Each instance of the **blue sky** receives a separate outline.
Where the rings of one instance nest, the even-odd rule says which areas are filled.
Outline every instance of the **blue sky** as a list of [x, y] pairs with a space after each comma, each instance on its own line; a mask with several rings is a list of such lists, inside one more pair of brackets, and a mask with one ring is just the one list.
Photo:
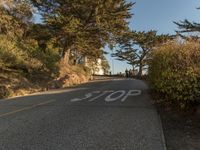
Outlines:
[[[177, 30], [177, 28], [173, 21], [178, 21], [186, 19], [193, 21], [200, 22], [200, 10], [195, 9], [200, 6], [200, 0], [127, 0], [130, 2], [136, 2], [135, 6], [133, 7], [132, 12], [134, 15], [132, 19], [130, 21], [130, 28], [133, 30], [143, 31], [144, 29], [145, 31], [152, 30], [157, 30], [159, 34], [175, 34], [175, 30]], [[114, 71], [115, 73], [120, 72], [124, 72], [126, 68], [130, 69], [132, 67], [124, 62], [121, 62], [116, 60], [108, 55], [106, 57], [109, 61], [111, 67], [112, 73], [113, 71], [113, 67], [112, 67], [114, 64]], [[111, 52], [108, 48], [106, 51]]]

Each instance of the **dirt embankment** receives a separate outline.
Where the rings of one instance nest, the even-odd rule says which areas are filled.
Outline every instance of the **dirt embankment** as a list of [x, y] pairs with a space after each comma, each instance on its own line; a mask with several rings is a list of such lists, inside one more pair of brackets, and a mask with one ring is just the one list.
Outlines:
[[84, 83], [90, 80], [91, 78], [90, 74], [80, 66], [76, 66], [72, 67], [69, 66], [65, 67], [61, 66], [61, 68], [59, 71], [59, 75], [55, 77], [48, 77], [44, 74], [38, 74], [24, 75], [22, 72], [14, 70], [4, 69], [0, 69], [0, 98], [4, 98], [16, 96], [21, 96], [26, 95], [37, 92], [42, 91], [53, 89], [63, 88], [79, 84]]

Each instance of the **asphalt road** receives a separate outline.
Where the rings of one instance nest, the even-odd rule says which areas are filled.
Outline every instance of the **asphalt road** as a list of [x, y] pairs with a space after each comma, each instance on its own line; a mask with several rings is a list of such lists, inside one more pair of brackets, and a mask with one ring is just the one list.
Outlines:
[[164, 146], [161, 127], [158, 115], [153, 105], [147, 92], [148, 88], [144, 82], [138, 80], [118, 79], [114, 79], [110, 80], [92, 82], [72, 88], [58, 90], [22, 97], [5, 100], [0, 100], [0, 150], [163, 150]]

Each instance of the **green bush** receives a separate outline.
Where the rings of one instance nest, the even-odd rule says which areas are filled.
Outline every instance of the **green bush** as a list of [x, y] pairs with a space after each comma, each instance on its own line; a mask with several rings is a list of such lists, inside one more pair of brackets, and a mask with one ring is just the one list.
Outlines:
[[43, 64], [40, 66], [40, 70], [47, 71], [45, 72], [56, 74], [54, 73], [58, 73], [58, 63], [60, 59], [59, 52], [58, 48], [54, 48], [50, 43], [48, 45], [47, 43], [47, 48], [44, 50], [42, 50], [42, 49], [38, 47], [33, 49], [30, 51], [29, 52], [30, 55], [41, 62]]
[[[36, 43], [33, 45], [28, 44], [23, 41], [19, 41], [12, 39], [11, 39], [4, 35], [0, 35], [0, 63], [1, 67], [6, 68], [17, 69], [15, 70], [25, 69], [27, 70], [40, 67], [42, 64], [38, 59], [33, 57], [27, 50], [36, 49], [37, 49], [37, 47]], [[23, 46], [23, 47], [21, 46], [22, 44]], [[26, 46], [26, 50], [25, 48]]]
[[152, 58], [149, 63], [149, 79], [152, 85], [155, 90], [163, 95], [167, 99], [180, 105], [178, 106], [185, 107], [192, 102], [196, 101], [200, 101], [200, 47], [199, 43], [190, 42], [186, 42], [181, 44], [175, 43], [170, 43], [162, 46], [158, 48], [152, 52]]
[[39, 48], [37, 41], [36, 41], [32, 39], [21, 40], [21, 41], [11, 39], [4, 35], [0, 35], [0, 67], [14, 69], [24, 72], [25, 70], [25, 72], [30, 74], [32, 72], [45, 72], [50, 74], [48, 75], [54, 74], [58, 72], [58, 63], [60, 58], [58, 49], [55, 48], [50, 44], [49, 43], [45, 51]]
[[5, 36], [2, 36], [1, 34], [0, 39], [0, 65], [3, 67], [9, 67], [15, 65], [25, 64], [25, 59], [28, 59], [28, 55], [23, 51], [17, 47], [15, 42], [13, 41], [12, 41]]

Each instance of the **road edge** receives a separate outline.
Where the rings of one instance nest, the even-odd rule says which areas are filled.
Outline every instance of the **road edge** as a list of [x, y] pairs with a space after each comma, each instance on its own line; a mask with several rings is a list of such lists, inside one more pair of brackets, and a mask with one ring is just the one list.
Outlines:
[[162, 123], [160, 114], [157, 112], [158, 116], [159, 125], [161, 129], [160, 128], [161, 132], [160, 130], [161, 134], [161, 138], [163, 147], [164, 150], [167, 150], [166, 142], [166, 138], [165, 137]]

